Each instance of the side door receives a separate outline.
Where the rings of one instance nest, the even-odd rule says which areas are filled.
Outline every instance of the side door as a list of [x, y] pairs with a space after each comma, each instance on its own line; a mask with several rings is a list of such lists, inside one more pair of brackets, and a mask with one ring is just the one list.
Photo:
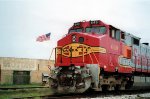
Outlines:
[[122, 42], [121, 44], [121, 31], [120, 30], [113, 27], [110, 27], [109, 34], [110, 38], [109, 36], [109, 45], [110, 43], [109, 48], [109, 53], [108, 57], [109, 61], [107, 62], [109, 62], [109, 66], [110, 70], [108, 70], [114, 72], [118, 65], [118, 58], [121, 53], [121, 48], [122, 50], [121, 46]]

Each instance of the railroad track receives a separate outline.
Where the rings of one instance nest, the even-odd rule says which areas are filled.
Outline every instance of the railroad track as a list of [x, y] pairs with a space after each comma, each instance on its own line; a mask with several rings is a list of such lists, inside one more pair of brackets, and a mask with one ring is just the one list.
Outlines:
[[[133, 98], [131, 97], [133, 96], [129, 96], [132, 98], [130, 98], [125, 97], [128, 99], [150, 99], [150, 97], [145, 97], [140, 94], [150, 93], [150, 90], [127, 90], [125, 91], [119, 91], [115, 92], [117, 91], [113, 91], [97, 92], [89, 91], [85, 93], [79, 94], [58, 94], [54, 95], [40, 96], [37, 98], [44, 99], [75, 99], [79, 98], [77, 99], [84, 98], [104, 98], [108, 97], [108, 98], [109, 99], [109, 97], [121, 96], [128, 95], [135, 95], [136, 97], [137, 98]], [[20, 98], [27, 99], [32, 99], [36, 98], [35, 99], [38, 97], [19, 97], [17, 98], [12, 98], [15, 99], [22, 99]], [[125, 99], [124, 97], [123, 99]]]
[[40, 86], [42, 87], [10, 87], [4, 88], [6, 87], [0, 87], [0, 90], [11, 90], [24, 89], [29, 89], [42, 88], [48, 88], [50, 87], [46, 87]]
[[[123, 91], [116, 91], [118, 92], [114, 91], [110, 91], [100, 92], [95, 92], [91, 91], [81, 94], [75, 94], [71, 95], [70, 93], [70, 95], [66, 95], [58, 97], [56, 98], [64, 98], [62, 97], [69, 98], [93, 98], [100, 97], [98, 98], [110, 97], [115, 96], [130, 95], [137, 95], [137, 97], [140, 97], [143, 99], [142, 96], [140, 96], [140, 94], [149, 93], [150, 93], [150, 90], [137, 90], [139, 91], [135, 90], [127, 90]], [[52, 98], [50, 97], [47, 98], [53, 99], [53, 96]], [[150, 99], [150, 97], [148, 98]]]

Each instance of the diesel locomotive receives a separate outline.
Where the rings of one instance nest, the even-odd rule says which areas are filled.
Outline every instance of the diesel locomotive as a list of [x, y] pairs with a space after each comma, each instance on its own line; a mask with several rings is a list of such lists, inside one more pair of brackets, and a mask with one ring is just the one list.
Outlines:
[[125, 90], [135, 88], [149, 88], [150, 84], [150, 50], [149, 43], [140, 43], [140, 38], [130, 33], [121, 30], [111, 25], [105, 23], [100, 20], [94, 20], [92, 21], [83, 21], [72, 24], [74, 25], [69, 29], [68, 33], [57, 42], [57, 46], [55, 49], [55, 68], [51, 71], [51, 75], [49, 79], [50, 83], [50, 87], [54, 90], [59, 93], [82, 93], [89, 89], [92, 89], [96, 91], [107, 90]]

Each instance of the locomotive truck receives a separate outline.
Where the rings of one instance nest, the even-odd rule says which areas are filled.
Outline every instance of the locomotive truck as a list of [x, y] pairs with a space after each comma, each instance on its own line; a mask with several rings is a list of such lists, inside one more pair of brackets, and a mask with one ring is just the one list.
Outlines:
[[134, 88], [149, 88], [150, 84], [150, 50], [149, 43], [140, 43], [140, 38], [136, 36], [121, 30], [111, 25], [105, 23], [100, 20], [94, 20], [92, 21], [83, 21], [75, 23], [73, 25], [69, 30], [67, 35], [59, 40], [55, 49], [55, 67], [52, 71], [49, 79], [50, 83], [50, 87], [54, 90], [59, 93], [82, 93], [89, 89], [92, 89], [96, 91], [107, 90], [126, 90]]

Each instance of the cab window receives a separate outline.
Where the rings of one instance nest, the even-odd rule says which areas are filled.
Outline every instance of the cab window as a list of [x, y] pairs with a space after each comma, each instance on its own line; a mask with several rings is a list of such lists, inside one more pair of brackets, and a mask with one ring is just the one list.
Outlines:
[[89, 33], [96, 32], [94, 33], [100, 34], [104, 34], [106, 31], [106, 27], [88, 27], [87, 29], [86, 27], [86, 32]]
[[124, 40], [125, 38], [125, 33], [123, 32], [121, 32], [121, 39]]
[[121, 36], [120, 30], [112, 29], [110, 29], [110, 37], [112, 37], [112, 38], [117, 40], [120, 41], [120, 34]]
[[120, 31], [118, 30], [116, 30], [116, 38], [115, 36], [116, 40], [120, 41]]
[[139, 39], [137, 39], [133, 37], [132, 40], [132, 41], [134, 45], [139, 45], [140, 42]]
[[77, 28], [79, 29], [72, 29], [68, 32], [70, 33], [75, 32], [82, 32], [82, 28]]

